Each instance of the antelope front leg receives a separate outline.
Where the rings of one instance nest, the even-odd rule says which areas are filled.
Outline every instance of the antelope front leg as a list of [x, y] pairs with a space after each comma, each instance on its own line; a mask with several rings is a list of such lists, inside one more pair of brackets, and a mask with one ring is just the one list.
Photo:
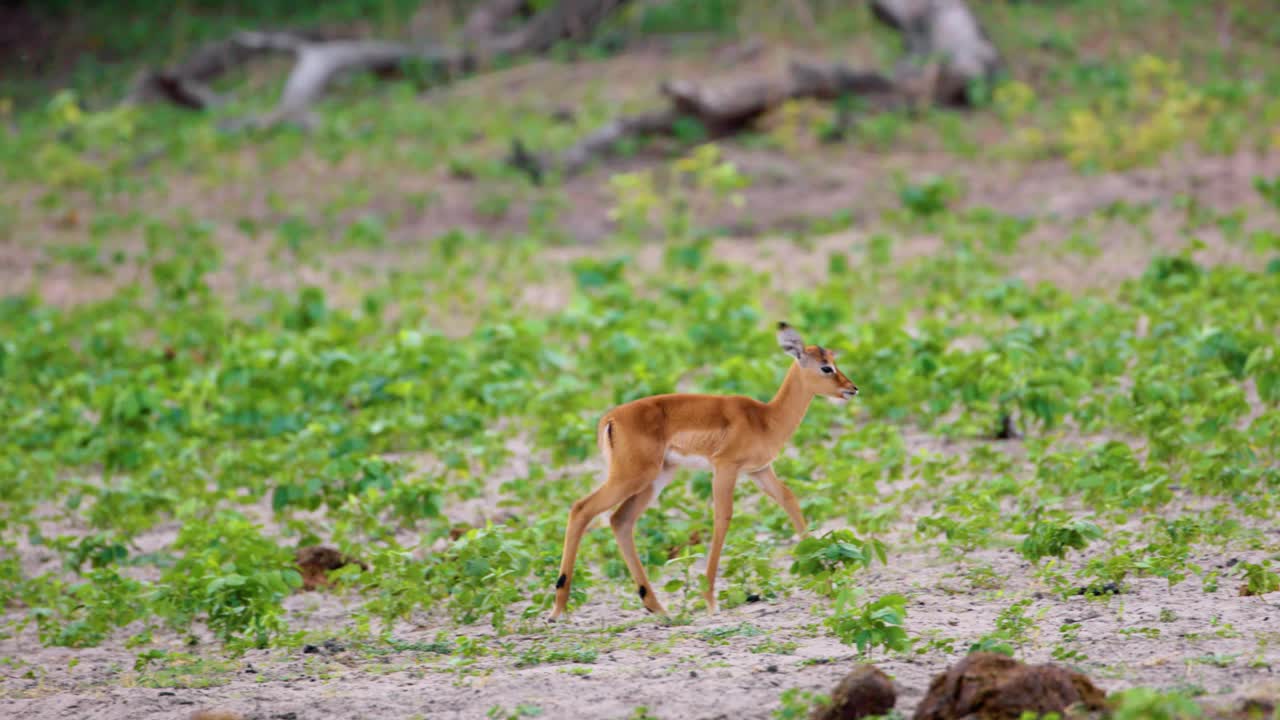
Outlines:
[[713, 537], [707, 560], [706, 575], [708, 586], [704, 596], [710, 613], [716, 613], [718, 609], [716, 600], [715, 585], [720, 556], [732, 516], [733, 495], [740, 467], [734, 465], [716, 466], [713, 482], [713, 501], [714, 523]]
[[771, 465], [763, 469], [750, 474], [752, 479], [761, 490], [778, 504], [787, 514], [798, 536], [803, 539], [807, 534], [807, 525], [796, 496], [777, 476]]

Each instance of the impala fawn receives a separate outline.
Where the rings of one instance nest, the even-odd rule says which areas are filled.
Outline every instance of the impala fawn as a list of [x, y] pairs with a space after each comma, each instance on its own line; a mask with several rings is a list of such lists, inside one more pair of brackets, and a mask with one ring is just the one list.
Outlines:
[[775, 397], [767, 404], [748, 397], [695, 394], [664, 394], [635, 400], [609, 410], [598, 423], [597, 442], [608, 468], [604, 484], [572, 505], [568, 519], [554, 605], [547, 620], [556, 620], [565, 610], [569, 598], [575, 560], [584, 531], [597, 515], [616, 506], [611, 518], [611, 527], [645, 608], [652, 613], [666, 615], [651, 586], [634, 544], [634, 527], [639, 516], [653, 502], [681, 465], [713, 470], [714, 529], [706, 566], [708, 586], [704, 596], [710, 612], [716, 612], [715, 581], [721, 552], [731, 517], [734, 490], [739, 474], [748, 473], [760, 489], [783, 508], [799, 536], [807, 534], [806, 524], [795, 495], [776, 477], [771, 464], [799, 426], [814, 396], [823, 396], [841, 403], [858, 394], [858, 389], [834, 364], [835, 352], [816, 345], [806, 346], [798, 333], [785, 322], [778, 324], [777, 339], [782, 349], [795, 359]]

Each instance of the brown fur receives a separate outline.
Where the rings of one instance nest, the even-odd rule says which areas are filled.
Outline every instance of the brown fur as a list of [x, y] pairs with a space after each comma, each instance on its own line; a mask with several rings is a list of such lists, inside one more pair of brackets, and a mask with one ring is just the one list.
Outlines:
[[856, 668], [845, 677], [837, 686], [831, 695], [831, 703], [815, 710], [811, 716], [812, 720], [855, 720], [862, 718], [888, 714], [896, 703], [897, 695], [893, 682], [885, 673], [875, 666], [865, 665]]
[[1106, 704], [1106, 695], [1085, 676], [1053, 664], [1027, 665], [1000, 653], [980, 652], [968, 655], [945, 672], [934, 677], [924, 698], [914, 713], [914, 720], [955, 720], [972, 717], [988, 720], [1016, 720], [1026, 711], [1043, 714], [1063, 713], [1073, 706], [1081, 706], [1090, 710], [1103, 710]]
[[569, 514], [554, 607], [548, 619], [555, 619], [564, 612], [570, 593], [573, 568], [581, 538], [591, 520], [604, 511], [616, 507], [611, 519], [616, 540], [646, 608], [653, 613], [665, 613], [650, 585], [634, 545], [634, 523], [680, 463], [700, 458], [713, 470], [714, 527], [707, 565], [708, 589], [704, 597], [711, 612], [716, 610], [714, 585], [718, 562], [732, 512], [733, 491], [739, 474], [748, 473], [765, 492], [786, 511], [798, 535], [806, 534], [805, 522], [794, 494], [777, 478], [770, 465], [801, 423], [813, 398], [818, 395], [844, 400], [857, 394], [857, 387], [835, 367], [835, 352], [815, 345], [805, 345], [793, 328], [779, 322], [778, 342], [795, 360], [773, 400], [767, 403], [746, 397], [682, 393], [645, 397], [617, 407], [603, 415], [597, 426], [597, 443], [609, 469], [603, 486], [574, 503]]

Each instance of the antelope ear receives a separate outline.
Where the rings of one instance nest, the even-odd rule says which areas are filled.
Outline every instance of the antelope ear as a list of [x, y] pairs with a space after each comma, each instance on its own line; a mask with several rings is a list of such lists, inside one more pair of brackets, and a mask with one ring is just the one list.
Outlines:
[[777, 340], [780, 346], [786, 353], [797, 360], [801, 360], [804, 356], [804, 343], [800, 335], [790, 326], [785, 322], [778, 322]]

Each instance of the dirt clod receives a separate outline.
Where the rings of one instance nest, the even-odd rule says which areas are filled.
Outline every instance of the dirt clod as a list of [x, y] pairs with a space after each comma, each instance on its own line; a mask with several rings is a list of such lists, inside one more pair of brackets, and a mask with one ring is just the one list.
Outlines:
[[1276, 717], [1278, 706], [1274, 700], [1262, 698], [1250, 698], [1243, 701], [1231, 716], [1240, 720], [1267, 720]]
[[295, 555], [295, 561], [303, 578], [303, 589], [308, 591], [330, 585], [327, 575], [328, 571], [335, 570], [350, 564], [357, 564], [364, 570], [369, 569], [363, 562], [345, 555], [336, 549], [328, 546], [308, 546], [298, 548]]
[[1204, 706], [1206, 713], [1205, 717], [1217, 720], [1272, 720], [1280, 716], [1280, 680], [1264, 680], [1241, 689], [1228, 700], [1206, 702]]
[[1242, 597], [1249, 597], [1268, 594], [1272, 592], [1276, 592], [1276, 590], [1271, 588], [1264, 588], [1261, 592], [1257, 592], [1253, 589], [1249, 587], [1248, 583], [1242, 583], [1238, 588], [1238, 595]]
[[1117, 582], [1107, 582], [1105, 583], [1094, 583], [1094, 584], [1077, 588], [1075, 594], [1097, 597], [1111, 595], [1117, 595], [1123, 593], [1123, 589]]
[[885, 673], [875, 666], [866, 665], [858, 667], [848, 674], [836, 687], [832, 694], [831, 703], [812, 714], [812, 720], [851, 720], [870, 716], [887, 714], [896, 703], [897, 693], [892, 681]]
[[325, 640], [322, 644], [318, 645], [308, 644], [304, 645], [302, 651], [305, 654], [321, 654], [330, 655], [339, 653], [345, 650], [345, 646], [331, 638]]
[[1202, 706], [1205, 712], [1204, 717], [1213, 720], [1272, 720], [1280, 715], [1280, 695], [1272, 696], [1253, 693], [1229, 702], [1207, 702]]
[[1065, 713], [1070, 707], [1079, 705], [1091, 710], [1104, 709], [1105, 694], [1085, 676], [1053, 664], [1027, 665], [1001, 654], [982, 652], [969, 655], [932, 680], [926, 695], [914, 714], [915, 720], [956, 720], [970, 716], [990, 720], [1015, 720], [1025, 712], [1044, 713]]
[[995, 434], [995, 439], [1006, 440], [1016, 439], [1021, 437], [1013, 420], [1012, 414], [1005, 413], [1000, 416], [999, 426]]

